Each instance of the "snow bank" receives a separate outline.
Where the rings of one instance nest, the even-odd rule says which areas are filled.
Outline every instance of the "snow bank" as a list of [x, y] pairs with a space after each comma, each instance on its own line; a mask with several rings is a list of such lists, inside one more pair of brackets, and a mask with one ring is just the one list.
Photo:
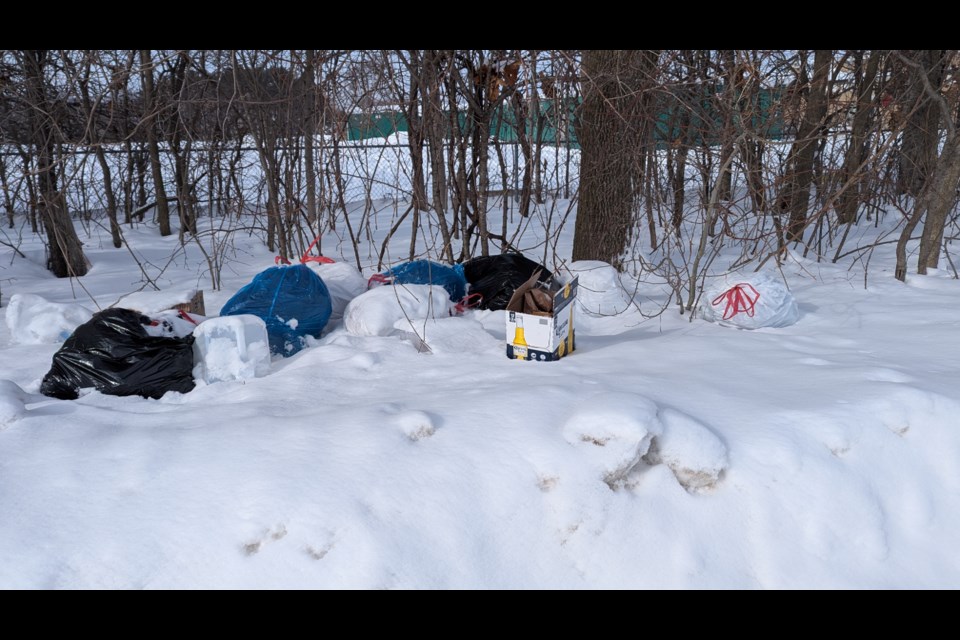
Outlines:
[[431, 353], [472, 354], [504, 352], [505, 343], [491, 334], [475, 319], [467, 317], [436, 317], [417, 322], [411, 322], [406, 319], [400, 320], [394, 323], [395, 334], [408, 339], [419, 348]]
[[67, 304], [50, 302], [38, 295], [17, 293], [13, 295], [6, 310], [6, 322], [11, 334], [11, 339], [14, 343], [25, 344], [50, 344], [62, 342], [80, 325], [89, 320], [94, 313], [80, 304]]
[[398, 285], [377, 287], [366, 292], [349, 303], [344, 313], [344, 326], [350, 334], [358, 336], [384, 336], [393, 334], [397, 328], [398, 322], [409, 327], [428, 318], [447, 317], [453, 307], [445, 288], [434, 285]]
[[23, 417], [26, 412], [25, 403], [28, 399], [28, 394], [15, 383], [8, 380], [0, 380], [0, 430]]
[[[800, 318], [797, 304], [792, 294], [778, 275], [767, 272], [746, 274], [728, 274], [710, 286], [704, 291], [699, 307], [699, 314], [702, 319], [728, 326], [744, 329], [755, 329], [765, 327], [779, 328], [792, 325]], [[733, 287], [740, 286], [740, 292], [729, 293]], [[752, 309], [753, 315], [748, 312]]]

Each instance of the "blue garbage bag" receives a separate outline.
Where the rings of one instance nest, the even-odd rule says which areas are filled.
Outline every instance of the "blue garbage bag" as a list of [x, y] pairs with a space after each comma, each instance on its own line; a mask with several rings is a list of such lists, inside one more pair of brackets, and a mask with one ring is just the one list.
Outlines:
[[289, 357], [306, 346], [305, 335], [319, 337], [332, 313], [331, 297], [323, 280], [307, 266], [301, 265], [272, 267], [256, 275], [253, 280], [229, 299], [220, 312], [220, 316], [247, 314], [258, 316], [266, 323], [271, 353]]
[[416, 260], [396, 266], [379, 275], [381, 281], [389, 281], [395, 284], [429, 284], [441, 286], [448, 292], [451, 300], [458, 302], [466, 295], [466, 281], [462, 265], [450, 266], [426, 260]]

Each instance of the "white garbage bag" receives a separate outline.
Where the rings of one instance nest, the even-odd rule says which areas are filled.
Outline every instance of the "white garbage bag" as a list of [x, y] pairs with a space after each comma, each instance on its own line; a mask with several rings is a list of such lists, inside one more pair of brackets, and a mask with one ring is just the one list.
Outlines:
[[744, 329], [756, 329], [764, 327], [780, 328], [795, 324], [799, 318], [798, 306], [792, 294], [778, 275], [767, 272], [745, 274], [729, 274], [710, 285], [703, 294], [698, 308], [700, 318], [723, 325]]

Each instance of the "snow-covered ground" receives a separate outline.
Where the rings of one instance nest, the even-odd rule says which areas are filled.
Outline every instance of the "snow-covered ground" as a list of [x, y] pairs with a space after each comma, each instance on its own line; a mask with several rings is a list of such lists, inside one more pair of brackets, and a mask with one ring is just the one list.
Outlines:
[[[745, 331], [669, 312], [646, 320], [602, 269], [581, 278], [582, 302], [614, 316], [577, 315], [577, 352], [555, 363], [530, 363], [505, 358], [503, 312], [470, 311], [460, 317], [421, 318], [441, 305], [405, 304], [412, 321], [394, 325], [376, 302], [333, 323], [324, 337], [289, 359], [274, 359], [267, 376], [209, 384], [156, 400], [88, 393], [71, 402], [37, 395], [67, 325], [145, 285], [143, 271], [94, 226], [86, 248], [94, 268], [82, 281], [56, 280], [45, 271], [40, 240], [25, 238], [22, 259], [0, 245], [1, 316], [14, 294], [31, 294], [0, 328], [0, 588], [332, 587], [386, 588], [537, 587], [887, 588], [960, 587], [960, 366], [960, 283], [945, 270], [901, 284], [892, 277], [891, 244], [876, 249], [866, 289], [860, 263], [822, 264], [794, 257], [783, 270], [799, 309], [799, 320], [790, 326]], [[169, 261], [177, 242], [147, 225], [124, 232], [144, 268], [166, 292], [207, 286], [206, 262], [192, 244]], [[208, 316], [273, 259], [256, 239], [237, 235], [220, 291], [205, 290]], [[636, 301], [649, 310], [657, 291], [642, 284]], [[557, 254], [569, 253], [569, 223]]]

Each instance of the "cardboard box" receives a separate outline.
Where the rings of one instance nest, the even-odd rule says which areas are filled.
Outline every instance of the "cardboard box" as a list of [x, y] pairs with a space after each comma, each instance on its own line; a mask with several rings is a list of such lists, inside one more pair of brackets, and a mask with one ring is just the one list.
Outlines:
[[573, 352], [575, 347], [574, 310], [578, 287], [578, 277], [573, 280], [553, 295], [553, 310], [549, 313], [523, 313], [517, 310], [510, 310], [515, 304], [509, 305], [505, 314], [506, 322], [506, 349], [507, 357], [514, 359], [549, 361], [557, 360]]

